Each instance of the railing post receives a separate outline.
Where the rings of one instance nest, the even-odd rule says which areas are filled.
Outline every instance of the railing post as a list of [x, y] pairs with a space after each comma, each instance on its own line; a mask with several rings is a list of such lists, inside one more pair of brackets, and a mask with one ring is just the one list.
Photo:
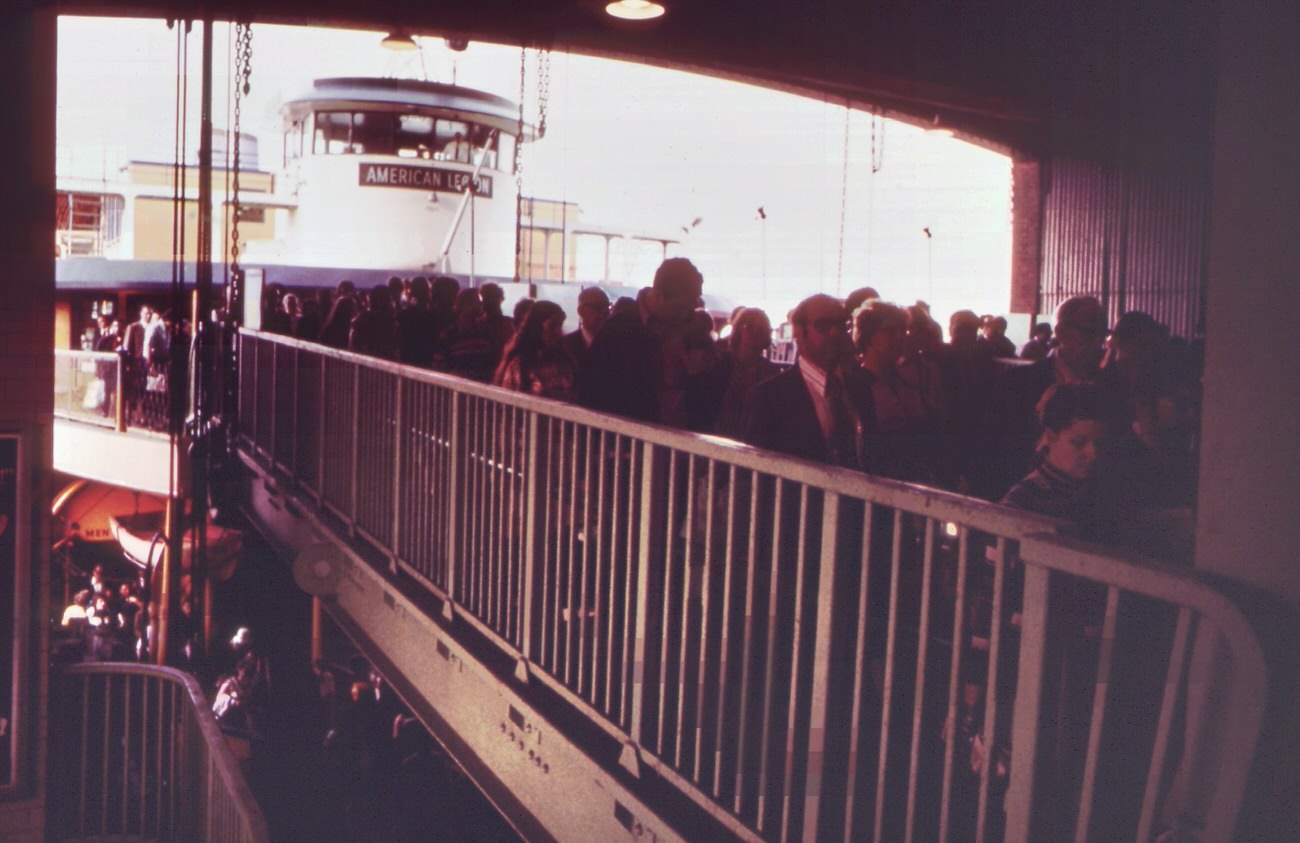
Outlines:
[[316, 456], [318, 464], [318, 479], [317, 500], [318, 506], [322, 511], [325, 507], [327, 483], [326, 455], [329, 431], [326, 416], [326, 407], [328, 358], [315, 352], [320, 359], [320, 363], [318, 399], [315, 411], [318, 417], [318, 452]]
[[466, 505], [460, 494], [460, 479], [462, 463], [462, 433], [461, 429], [462, 399], [461, 393], [452, 391], [451, 395], [447, 497], [450, 509], [446, 534], [447, 580], [447, 601], [444, 606], [444, 614], [449, 620], [455, 616], [451, 605], [457, 600], [457, 562], [458, 526]]
[[300, 388], [299, 377], [301, 362], [301, 350], [297, 347], [292, 348], [292, 389], [289, 393], [288, 397], [291, 404], [291, 437], [290, 472], [294, 479], [296, 486], [298, 482], [299, 468], [299, 446], [301, 431], [298, 415], [298, 393]]
[[821, 555], [818, 579], [817, 606], [809, 716], [806, 770], [804, 786], [803, 840], [811, 841], [819, 840], [818, 828], [822, 806], [826, 743], [826, 727], [829, 714], [832, 661], [833, 628], [836, 619], [834, 611], [837, 581], [838, 532], [840, 495], [827, 493], [823, 503]]
[[662, 528], [662, 504], [655, 493], [658, 479], [655, 469], [657, 447], [647, 442], [642, 445], [640, 532], [636, 562], [636, 602], [634, 624], [634, 641], [628, 728], [631, 743], [623, 751], [620, 764], [634, 774], [639, 775], [639, 758], [636, 749], [644, 745], [645, 714], [645, 689], [647, 678], [649, 653], [648, 649], [652, 566], [651, 558], [654, 554], [656, 530]]
[[272, 384], [269, 392], [270, 400], [269, 424], [268, 453], [270, 467], [273, 473], [278, 463], [277, 443], [278, 439], [278, 427], [276, 410], [276, 398], [279, 392], [279, 364], [280, 346], [276, 344], [269, 344], [271, 363], [269, 368]]
[[126, 381], [125, 376], [125, 363], [127, 356], [126, 351], [121, 350], [117, 351], [117, 359], [114, 373], [115, 383], [114, 394], [115, 398], [114, 409], [114, 425], [116, 432], [122, 433], [127, 431], [126, 395], [124, 389]]
[[358, 470], [359, 462], [360, 406], [360, 366], [352, 361], [350, 365], [352, 376], [352, 409], [350, 447], [349, 500], [347, 511], [347, 518], [349, 538], [355, 538], [357, 533]]
[[523, 587], [521, 620], [522, 630], [521, 643], [523, 658], [533, 660], [533, 624], [537, 569], [537, 534], [540, 524], [538, 512], [540, 505], [540, 485], [538, 476], [540, 468], [539, 438], [540, 418], [535, 411], [530, 410], [527, 443], [525, 499], [526, 503], [523, 557]]
[[1039, 721], [1043, 699], [1043, 671], [1048, 640], [1049, 587], [1050, 575], [1044, 567], [1025, 564], [1021, 625], [1021, 645], [1011, 735], [1011, 768], [1006, 803], [1007, 822], [1005, 840], [1011, 843], [1031, 840], [1034, 817], [1034, 787], [1038, 754]]
[[404, 430], [403, 415], [403, 378], [399, 373], [395, 378], [394, 428], [393, 495], [390, 555], [390, 572], [396, 574], [398, 570], [400, 526], [402, 521], [401, 514], [404, 498], [401, 485], [402, 469], [402, 443]]

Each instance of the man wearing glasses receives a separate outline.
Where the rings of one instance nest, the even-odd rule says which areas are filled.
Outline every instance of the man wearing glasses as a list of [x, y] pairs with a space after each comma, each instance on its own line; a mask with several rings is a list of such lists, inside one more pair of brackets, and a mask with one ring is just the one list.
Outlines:
[[757, 446], [805, 459], [862, 470], [863, 444], [872, 415], [870, 387], [863, 373], [853, 363], [853, 349], [847, 334], [847, 312], [839, 299], [820, 293], [802, 300], [790, 314], [798, 356], [797, 363], [786, 371], [757, 385], [752, 413], [746, 428], [746, 441]]

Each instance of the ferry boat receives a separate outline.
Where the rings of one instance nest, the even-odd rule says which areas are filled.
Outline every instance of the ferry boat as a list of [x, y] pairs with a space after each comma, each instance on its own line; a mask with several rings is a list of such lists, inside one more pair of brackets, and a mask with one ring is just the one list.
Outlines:
[[[604, 283], [646, 278], [677, 239], [664, 233], [627, 231], [588, 223], [575, 203], [520, 196], [516, 176], [517, 145], [538, 140], [536, 129], [522, 119], [518, 104], [488, 92], [451, 84], [396, 78], [346, 77], [317, 79], [310, 89], [283, 102], [280, 161], [276, 169], [265, 169], [256, 136], [214, 131], [212, 255], [219, 264], [231, 258], [237, 203], [239, 262], [248, 272], [250, 293], [257, 285], [278, 284], [288, 288], [332, 288], [343, 278], [367, 288], [396, 275], [451, 275], [468, 286], [492, 280], [507, 286], [507, 300], [534, 293], [573, 305], [579, 288], [538, 291], [538, 285]], [[197, 248], [198, 167], [130, 160], [108, 179], [60, 174], [57, 199], [56, 276], [59, 294], [55, 347], [76, 347], [79, 331], [101, 314], [128, 316], [136, 302], [168, 292], [175, 274], [192, 284]], [[178, 202], [184, 207], [180, 249], [174, 245], [174, 210]], [[239, 170], [226, 165], [238, 143]], [[611, 298], [636, 288], [614, 287]]]

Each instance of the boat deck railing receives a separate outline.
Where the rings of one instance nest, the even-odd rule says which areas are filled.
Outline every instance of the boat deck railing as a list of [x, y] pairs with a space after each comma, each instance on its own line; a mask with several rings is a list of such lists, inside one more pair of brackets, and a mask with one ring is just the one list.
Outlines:
[[159, 431], [167, 430], [169, 404], [166, 377], [149, 374], [122, 353], [56, 349], [54, 414], [58, 417], [124, 432], [129, 429]]
[[106, 663], [70, 665], [52, 672], [50, 723], [60, 724], [50, 734], [47, 839], [51, 841], [161, 841], [180, 843], [269, 843], [265, 820], [194, 678], [176, 669], [143, 665]]
[[[375, 569], [427, 592], [596, 729], [623, 746], [622, 767], [689, 802], [740, 840], [1148, 840], [1172, 824], [1204, 840], [1232, 839], [1270, 688], [1261, 646], [1242, 604], [1227, 589], [1194, 572], [1114, 554], [1060, 537], [1053, 521], [961, 496], [786, 458], [728, 441], [676, 432], [282, 337], [244, 331], [239, 346], [241, 447], [251, 460], [384, 561]], [[1227, 717], [1202, 717], [1207, 694]], [[1201, 751], [1214, 746], [1234, 748], [1215, 757]]]

